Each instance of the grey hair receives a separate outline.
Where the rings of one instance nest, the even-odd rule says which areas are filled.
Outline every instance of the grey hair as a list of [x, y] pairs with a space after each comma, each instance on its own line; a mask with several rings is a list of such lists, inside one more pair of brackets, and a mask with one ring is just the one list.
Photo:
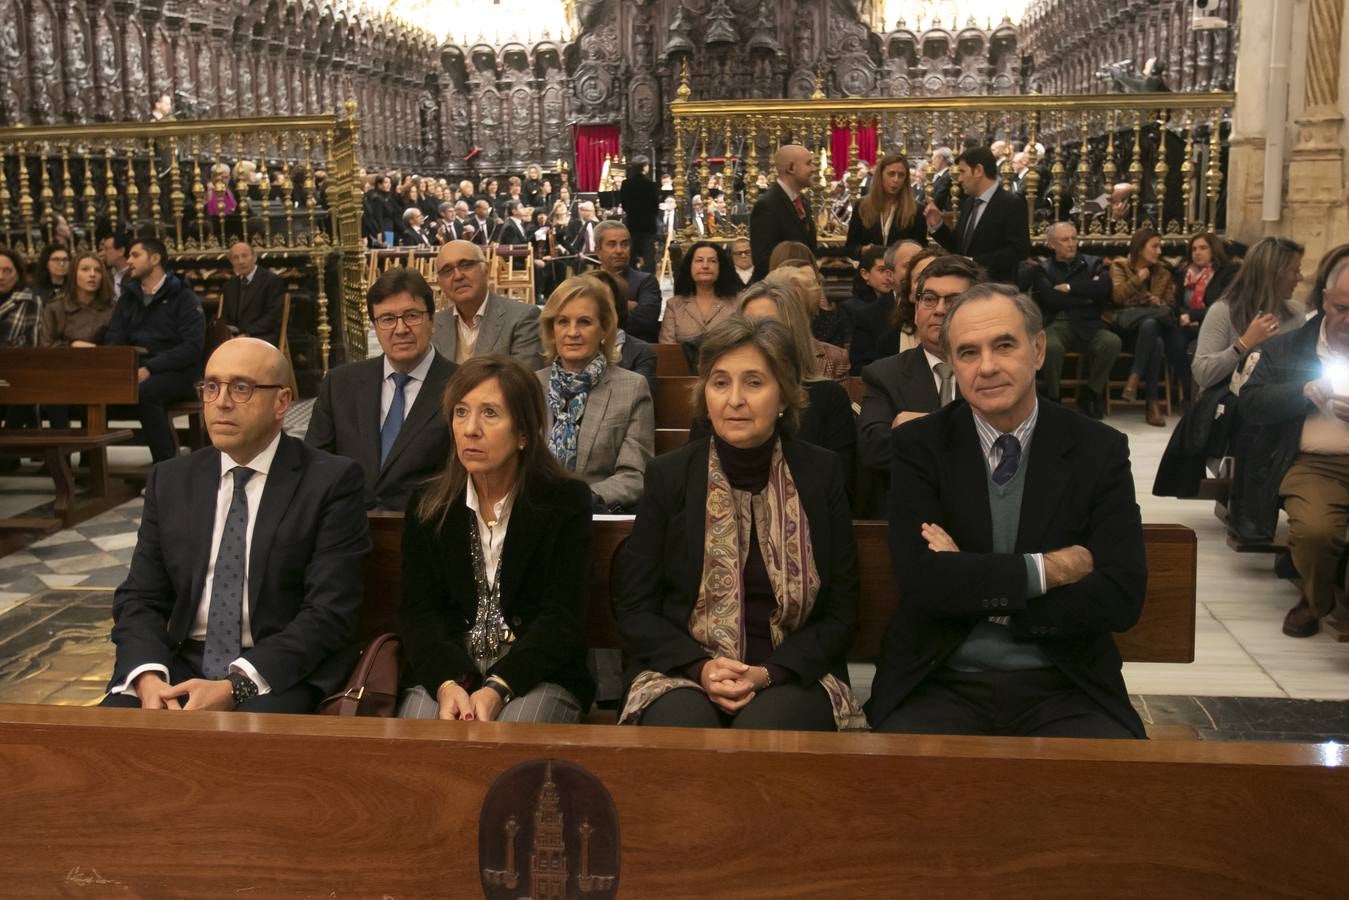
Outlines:
[[906, 245], [913, 245], [921, 250], [923, 245], [911, 239], [905, 239], [894, 242], [887, 247], [884, 253], [884, 260], [886, 265], [894, 268], [896, 257], [900, 248]]
[[1340, 258], [1331, 268], [1326, 277], [1324, 284], [1324, 289], [1327, 290], [1334, 288], [1340, 278], [1349, 267], [1349, 255], [1345, 255]]
[[419, 209], [415, 207], [409, 207], [402, 213], [402, 218], [405, 223], [410, 222], [413, 216], [420, 213]]
[[1046, 240], [1048, 240], [1055, 236], [1056, 230], [1061, 226], [1070, 226], [1077, 230], [1075, 223], [1067, 220], [1060, 220], [1049, 225], [1045, 233]]
[[1043, 318], [1038, 306], [1026, 295], [1022, 293], [1013, 285], [1004, 283], [986, 283], [975, 285], [958, 296], [948, 306], [946, 316], [942, 323], [940, 337], [941, 345], [950, 356], [950, 328], [956, 313], [966, 303], [992, 299], [996, 297], [1002, 297], [1011, 300], [1023, 318], [1028, 339], [1033, 342], [1043, 330]]
[[953, 164], [954, 160], [954, 155], [951, 148], [944, 146], [936, 148], [933, 154], [934, 157], [939, 157], [949, 164]]
[[596, 248], [603, 242], [605, 234], [611, 231], [616, 231], [620, 230], [630, 235], [629, 229], [621, 222], [614, 220], [605, 220], [597, 225], [594, 229], [593, 237]]

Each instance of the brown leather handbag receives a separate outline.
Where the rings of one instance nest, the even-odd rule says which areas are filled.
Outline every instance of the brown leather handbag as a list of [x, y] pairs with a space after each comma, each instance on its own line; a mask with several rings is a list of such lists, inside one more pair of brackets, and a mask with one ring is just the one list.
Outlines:
[[395, 711], [402, 664], [401, 643], [396, 634], [386, 633], [375, 638], [364, 650], [344, 690], [325, 699], [319, 706], [318, 714], [334, 716], [392, 717]]

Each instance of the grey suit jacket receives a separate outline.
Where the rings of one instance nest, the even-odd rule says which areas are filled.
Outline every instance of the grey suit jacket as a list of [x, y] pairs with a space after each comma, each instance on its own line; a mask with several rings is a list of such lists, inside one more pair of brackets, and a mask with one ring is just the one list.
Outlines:
[[[649, 386], [642, 376], [610, 363], [602, 380], [592, 390], [586, 402], [578, 437], [576, 474], [588, 482], [592, 491], [609, 507], [633, 508], [642, 495], [646, 465], [654, 454], [654, 408]], [[545, 367], [536, 373], [547, 396], [551, 367]], [[554, 419], [550, 408], [546, 427], [551, 429]]]
[[404, 510], [411, 490], [443, 469], [451, 451], [450, 432], [440, 410], [444, 389], [457, 366], [436, 354], [384, 465], [380, 465], [380, 413], [384, 358], [381, 356], [333, 368], [321, 383], [305, 440], [306, 444], [358, 461], [365, 477], [366, 508]]
[[[529, 370], [536, 370], [543, 364], [538, 324], [540, 311], [536, 304], [518, 301], [490, 292], [485, 302], [484, 317], [480, 327], [474, 355], [504, 354], [512, 357]], [[448, 360], [453, 361], [457, 357], [458, 331], [453, 310], [447, 309], [436, 313], [432, 341], [436, 350]]]

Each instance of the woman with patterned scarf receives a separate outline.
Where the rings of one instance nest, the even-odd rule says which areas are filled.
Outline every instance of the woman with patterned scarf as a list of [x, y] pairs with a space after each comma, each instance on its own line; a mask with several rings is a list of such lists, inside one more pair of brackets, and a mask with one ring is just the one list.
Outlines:
[[791, 332], [779, 321], [736, 316], [717, 325], [704, 336], [694, 404], [712, 423], [713, 435], [657, 458], [650, 465], [633, 532], [623, 551], [617, 618], [630, 661], [620, 722], [665, 726], [800, 730], [861, 730], [867, 726], [848, 684], [845, 655], [857, 625], [858, 577], [856, 551], [842, 465], [836, 454], [792, 438], [804, 401]]
[[632, 509], [642, 494], [644, 471], [654, 452], [654, 414], [651, 394], [646, 378], [617, 366], [621, 351], [617, 343], [617, 318], [609, 288], [593, 276], [583, 275], [568, 279], [551, 294], [540, 317], [539, 326], [545, 357], [552, 363], [537, 373], [547, 398], [547, 435], [549, 449], [560, 464], [590, 484], [595, 512], [618, 512]]

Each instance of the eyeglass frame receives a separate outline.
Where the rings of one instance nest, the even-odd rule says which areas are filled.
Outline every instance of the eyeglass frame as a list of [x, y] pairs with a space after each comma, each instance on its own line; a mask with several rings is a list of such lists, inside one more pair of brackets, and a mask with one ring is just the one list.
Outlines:
[[[964, 290], [948, 294], [942, 295], [935, 292], [925, 290], [916, 298], [915, 305], [927, 309], [934, 309], [942, 302], [949, 306], [955, 299], [965, 292]], [[933, 299], [924, 299], [929, 297]]]
[[467, 277], [473, 272], [474, 268], [485, 263], [483, 259], [467, 258], [455, 264], [447, 264], [437, 269], [436, 274], [437, 278], [450, 278], [457, 273]]
[[[371, 321], [378, 330], [390, 332], [396, 331], [399, 321], [410, 329], [418, 327], [427, 319], [431, 317], [430, 313], [424, 309], [410, 309], [398, 314], [388, 313], [373, 317]], [[389, 319], [396, 320], [386, 325], [381, 324], [381, 320]], [[409, 315], [418, 317], [418, 321], [414, 322], [408, 320]]]
[[[277, 384], [257, 384], [240, 380], [225, 382], [204, 379], [194, 383], [194, 389], [200, 401], [204, 403], [218, 402], [219, 398], [225, 393], [229, 394], [234, 402], [240, 404], [246, 404], [250, 402], [255, 392], [260, 389], [278, 389], [289, 388], [291, 385]], [[213, 386], [216, 391], [216, 396], [208, 399], [206, 393], [208, 386]], [[247, 388], [246, 395], [242, 397], [236, 396], [237, 389]]]

